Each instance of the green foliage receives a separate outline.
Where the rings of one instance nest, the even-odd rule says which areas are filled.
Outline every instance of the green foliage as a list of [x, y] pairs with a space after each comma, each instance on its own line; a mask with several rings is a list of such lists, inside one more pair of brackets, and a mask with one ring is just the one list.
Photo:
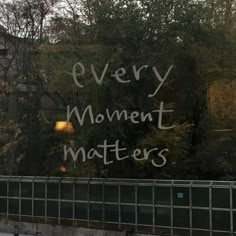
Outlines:
[[[220, 72], [225, 75], [224, 71], [234, 71], [235, 51], [235, 31], [233, 6], [231, 1], [205, 0], [161, 0], [157, 1], [139, 0], [103, 0], [68, 0], [68, 8], [58, 8], [56, 12], [50, 19], [44, 29], [42, 22], [53, 2], [46, 1], [45, 12], [36, 3], [31, 10], [24, 12], [28, 19], [30, 13], [46, 13], [36, 20], [38, 29], [32, 28], [28, 35], [36, 34], [40, 42], [32, 52], [33, 72], [29, 73], [29, 81], [39, 83], [42, 89], [38, 93], [27, 99], [27, 103], [34, 111], [29, 118], [21, 121], [25, 130], [30, 129], [25, 135], [29, 147], [25, 161], [21, 163], [22, 173], [37, 160], [34, 169], [38, 164], [38, 174], [47, 174], [85, 176], [178, 178], [221, 178], [234, 176], [235, 171], [232, 166], [235, 153], [233, 146], [234, 137], [224, 140], [215, 140], [211, 135], [210, 127], [208, 122], [207, 99], [208, 82], [215, 78], [214, 74]], [[75, 132], [69, 135], [65, 135], [55, 132], [54, 127], [56, 119], [65, 119], [65, 109], [67, 104], [78, 107], [81, 112], [91, 103], [95, 114], [104, 113], [106, 108], [113, 111], [125, 109], [129, 111], [148, 112], [159, 107], [160, 101], [165, 101], [165, 107], [175, 110], [174, 117], [168, 115], [167, 120], [169, 124], [175, 124], [175, 128], [168, 131], [159, 130], [154, 123], [145, 123], [137, 126], [124, 121], [104, 122], [99, 125], [91, 125], [87, 120], [82, 128], [73, 120]], [[77, 148], [83, 146], [87, 150], [101, 143], [105, 138], [113, 142], [118, 139], [122, 140], [122, 144], [132, 150], [137, 147], [148, 148], [157, 147], [169, 149], [168, 164], [162, 169], [153, 168], [150, 161], [142, 162], [136, 162], [132, 160], [126, 160], [107, 167], [103, 165], [102, 160], [98, 159], [83, 163], [79, 161], [75, 168], [73, 163], [63, 163], [62, 158], [63, 145], [73, 143], [73, 147]], [[170, 65], [174, 65], [174, 70], [162, 89], [154, 99], [148, 99], [147, 95], [150, 90], [157, 86], [157, 81], [149, 67], [142, 75], [142, 79], [134, 82], [134, 77], [132, 73], [132, 65], [142, 66], [143, 65], [156, 66], [162, 76]], [[79, 61], [85, 65], [86, 72], [82, 79], [84, 89], [79, 89], [75, 86], [71, 74], [73, 65]], [[127, 71], [126, 79], [132, 80], [132, 84], [122, 85], [109, 77], [112, 71], [124, 66]], [[99, 86], [94, 82], [90, 67], [92, 63], [100, 75], [108, 62], [109, 68], [103, 84]], [[66, 166], [67, 172], [63, 174], [58, 171], [62, 163]], [[30, 162], [30, 156], [38, 152], [34, 160]], [[116, 157], [112, 154], [108, 157], [112, 160]], [[223, 150], [230, 150], [229, 155]]]

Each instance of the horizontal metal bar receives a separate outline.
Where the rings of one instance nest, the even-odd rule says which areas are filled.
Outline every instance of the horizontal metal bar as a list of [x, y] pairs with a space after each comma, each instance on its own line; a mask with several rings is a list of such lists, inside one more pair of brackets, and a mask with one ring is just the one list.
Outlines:
[[25, 182], [30, 181], [28, 182], [32, 182], [33, 179], [36, 182], [62, 182], [73, 183], [73, 182], [77, 183], [86, 182], [84, 183], [90, 182], [90, 184], [102, 183], [111, 184], [124, 185], [128, 185], [132, 183], [136, 185], [146, 185], [146, 184], [151, 186], [152, 184], [156, 185], [163, 184], [168, 186], [172, 185], [177, 186], [186, 186], [193, 185], [193, 187], [198, 186], [208, 186], [213, 185], [214, 187], [221, 186], [227, 187], [231, 185], [235, 185], [236, 188], [236, 181], [221, 181], [199, 180], [176, 180], [170, 181], [172, 180], [150, 179], [129, 179], [107, 178], [91, 178], [79, 177], [81, 178], [73, 177], [61, 177], [33, 176], [4, 176], [0, 175], [0, 181], [4, 181], [6, 180], [10, 181], [17, 182], [21, 179], [21, 181]]

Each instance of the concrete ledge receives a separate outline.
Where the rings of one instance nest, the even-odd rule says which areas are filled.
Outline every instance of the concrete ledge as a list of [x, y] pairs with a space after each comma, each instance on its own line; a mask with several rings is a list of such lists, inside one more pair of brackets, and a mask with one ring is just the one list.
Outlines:
[[36, 223], [12, 222], [8, 222], [7, 226], [18, 226], [18, 227], [26, 229], [32, 232], [38, 232], [42, 233], [38, 235], [43, 236], [153, 236], [153, 234], [145, 234], [129, 233], [122, 231], [117, 231], [98, 229], [93, 229], [78, 227], [77, 227], [58, 225], [40, 224]]

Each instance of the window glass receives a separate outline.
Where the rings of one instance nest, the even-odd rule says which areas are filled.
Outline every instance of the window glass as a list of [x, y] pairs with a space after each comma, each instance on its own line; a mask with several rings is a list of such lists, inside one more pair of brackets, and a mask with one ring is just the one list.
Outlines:
[[7, 56], [8, 52], [8, 49], [3, 48], [5, 49], [0, 49], [0, 56]]
[[75, 198], [76, 200], [80, 200], [87, 201], [88, 199], [88, 185], [84, 184], [76, 184], [75, 187]]
[[233, 215], [233, 226], [235, 232], [236, 230], [236, 212], [234, 210]]
[[93, 201], [102, 201], [103, 199], [103, 185], [99, 185], [91, 184], [90, 187], [90, 200]]
[[170, 205], [170, 187], [156, 187], [155, 192], [155, 203], [159, 205]]
[[60, 207], [61, 213], [61, 218], [69, 219], [73, 218], [73, 204], [68, 202], [61, 202], [61, 209]]
[[37, 198], [45, 198], [45, 183], [40, 183], [36, 182], [35, 184], [34, 182], [34, 197]]
[[58, 199], [59, 197], [59, 184], [55, 183], [47, 183], [47, 198], [52, 199]]
[[209, 205], [209, 188], [201, 188], [193, 187], [192, 190], [192, 204], [193, 206], [204, 207], [208, 207]]
[[3, 181], [0, 181], [0, 196], [7, 196], [7, 182]]
[[32, 200], [21, 200], [21, 214], [24, 215], [31, 216], [32, 214]]
[[0, 215], [2, 213], [6, 213], [7, 211], [7, 200], [5, 199], [0, 199]]
[[158, 207], [155, 210], [155, 214], [156, 218], [155, 216], [156, 225], [163, 226], [170, 226], [171, 224], [171, 210], [170, 208]]
[[209, 229], [209, 210], [192, 209], [192, 227], [194, 228], [205, 229]]
[[174, 227], [189, 227], [190, 218], [189, 213], [189, 209], [174, 208], [173, 211], [173, 221]]
[[141, 206], [139, 207], [138, 208], [138, 223], [141, 224], [149, 225], [153, 225], [153, 208], [151, 207], [147, 207]]
[[[1, 0], [0, 13], [0, 169], [1, 181], [29, 181], [32, 175], [32, 180], [49, 182], [45, 192], [46, 196], [37, 192], [37, 199], [47, 198], [52, 201], [63, 200], [89, 201], [93, 203], [100, 203], [104, 200], [114, 203], [120, 201], [131, 205], [135, 203], [167, 207], [171, 204], [182, 208], [190, 205], [190, 196], [186, 187], [191, 185], [188, 180], [234, 180], [236, 171], [236, 129], [236, 92], [236, 19], [235, 0], [7, 0]], [[227, 191], [213, 190], [211, 202], [215, 209], [229, 209]], [[72, 177], [76, 177], [74, 183], [91, 185], [87, 190], [79, 188], [72, 192], [69, 186], [64, 185]], [[19, 197], [19, 188], [10, 184], [9, 193], [10, 197]], [[121, 195], [117, 196], [117, 189], [103, 186], [112, 183], [121, 186]], [[205, 196], [193, 199], [195, 206], [203, 206]], [[173, 186], [170, 197], [168, 186], [177, 179], [187, 181]], [[29, 198], [28, 187], [22, 191], [23, 198]], [[213, 184], [211, 188], [221, 187], [221, 184]], [[17, 175], [29, 177], [17, 180]], [[155, 193], [147, 186], [151, 185], [155, 188]]]
[[230, 206], [230, 198], [229, 189], [213, 188], [212, 191], [212, 206], [216, 208], [229, 208]]
[[32, 198], [32, 183], [24, 182], [22, 182], [21, 185], [21, 196], [27, 198]]
[[19, 200], [13, 199], [9, 199], [9, 214], [19, 214]]
[[75, 218], [78, 219], [82, 219], [84, 220], [88, 219], [88, 213], [87, 204], [83, 203], [76, 203], [75, 206]]
[[62, 183], [61, 186], [61, 199], [70, 200], [74, 199], [73, 198], [73, 184]]
[[110, 222], [118, 222], [119, 218], [119, 211], [118, 206], [114, 205], [105, 205], [105, 221]]
[[105, 201], [108, 202], [118, 202], [118, 186], [106, 185], [105, 186], [105, 193], [104, 191], [105, 197]]
[[[0, 0], [0, 211], [12, 214], [36, 215], [48, 218], [66, 218], [79, 220], [98, 221], [105, 220], [113, 222], [121, 221], [119, 226], [137, 224], [134, 229], [151, 231], [162, 226], [179, 235], [192, 234], [192, 225], [196, 232], [211, 230], [210, 235], [218, 233], [225, 229], [232, 229], [229, 224], [236, 209], [236, 0]], [[101, 224], [93, 222], [92, 227]]]
[[179, 206], [189, 206], [189, 188], [179, 187], [174, 187], [173, 190], [173, 204]]
[[232, 192], [233, 204], [233, 208], [235, 208], [236, 210], [236, 189], [233, 189]]
[[215, 209], [212, 213], [212, 222], [213, 228], [214, 230], [229, 231], [230, 229], [230, 212], [228, 211], [215, 211]]
[[50, 217], [58, 217], [58, 202], [56, 201], [47, 201], [47, 216]]
[[138, 203], [151, 204], [152, 204], [152, 187], [140, 186], [138, 188]]
[[45, 217], [45, 201], [38, 200], [34, 200], [34, 216], [38, 216]]
[[102, 221], [103, 217], [103, 213], [102, 208], [103, 210], [103, 205], [101, 204], [90, 204], [90, 219], [93, 220], [98, 221]]
[[133, 186], [121, 186], [121, 202], [128, 203], [135, 203], [135, 187]]
[[135, 207], [133, 206], [121, 206], [121, 222], [124, 223], [135, 223]]
[[19, 197], [19, 182], [9, 182], [9, 196], [12, 197]]

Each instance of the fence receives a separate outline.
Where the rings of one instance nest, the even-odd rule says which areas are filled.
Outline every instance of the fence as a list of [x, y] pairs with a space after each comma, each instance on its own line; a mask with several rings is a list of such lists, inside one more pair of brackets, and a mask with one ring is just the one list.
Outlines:
[[198, 236], [217, 236], [236, 235], [236, 187], [235, 182], [201, 181], [148, 180], [108, 179], [71, 178], [41, 177], [16, 177], [0, 176], [0, 213], [2, 217], [19, 221], [26, 221], [62, 224], [69, 224], [78, 226], [119, 229], [132, 229], [137, 232], [147, 232], [154, 233], [163, 232], [168, 234]]

